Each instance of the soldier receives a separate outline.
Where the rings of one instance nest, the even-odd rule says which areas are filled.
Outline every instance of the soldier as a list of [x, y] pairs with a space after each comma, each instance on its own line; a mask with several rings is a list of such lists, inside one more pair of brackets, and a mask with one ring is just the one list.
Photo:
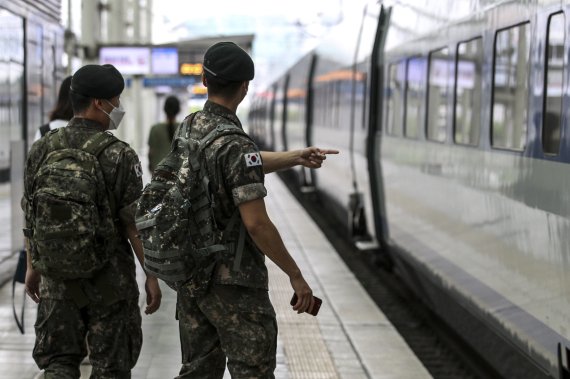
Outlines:
[[[117, 128], [124, 114], [120, 99], [124, 86], [123, 76], [111, 65], [88, 65], [79, 69], [72, 77], [70, 93], [74, 116], [66, 127], [52, 131], [32, 146], [26, 164], [24, 179], [24, 196], [22, 202], [26, 217], [25, 234], [27, 238], [28, 264], [25, 283], [27, 293], [38, 305], [36, 328], [36, 342], [32, 355], [39, 368], [45, 370], [45, 378], [80, 378], [80, 362], [89, 354], [92, 367], [92, 378], [131, 378], [130, 373], [138, 358], [142, 343], [141, 315], [138, 303], [139, 292], [135, 276], [135, 265], [131, 245], [141, 265], [144, 260], [134, 221], [134, 211], [142, 189], [142, 169], [135, 151], [126, 144], [104, 131]], [[38, 243], [45, 243], [37, 229], [43, 227], [34, 222], [47, 205], [36, 198], [38, 172], [51, 152], [67, 144], [69, 148], [84, 149], [97, 135], [110, 141], [97, 156], [104, 181], [103, 185], [108, 191], [109, 209], [113, 210], [107, 214], [111, 232], [97, 238], [109, 241], [99, 253], [109, 257], [102, 268], [89, 277], [66, 280], [45, 274], [37, 269], [44, 258], [37, 250]], [[156, 277], [147, 275], [145, 286], [147, 301], [145, 313], [151, 314], [160, 307], [161, 293]], [[65, 218], [65, 212], [56, 204], [50, 209], [54, 217]], [[81, 230], [74, 236], [81, 244], [89, 235], [89, 231]], [[68, 188], [73, 193], [78, 189]]]
[[[244, 136], [236, 134], [219, 137], [205, 151], [205, 159], [215, 199], [214, 215], [219, 229], [224, 231], [236, 209], [248, 234], [242, 254], [228, 254], [219, 262], [206, 294], [195, 295], [191, 284], [178, 289], [177, 306], [183, 362], [178, 378], [223, 378], [226, 362], [233, 378], [275, 378], [277, 330], [276, 316], [268, 295], [268, 273], [264, 261], [266, 255], [288, 275], [293, 289], [298, 299], [292, 308], [299, 313], [311, 310], [315, 301], [310, 288], [296, 263], [287, 250], [277, 230], [269, 218], [265, 208], [264, 198], [267, 194], [264, 184], [264, 173], [299, 164], [309, 167], [319, 167], [327, 154], [337, 152], [313, 147], [284, 153], [268, 152], [261, 153], [253, 142]], [[203, 109], [195, 116], [190, 129], [192, 138], [200, 139], [219, 125], [229, 123], [242, 127], [236, 115], [237, 107], [247, 94], [249, 82], [254, 76], [254, 65], [249, 55], [234, 43], [220, 42], [210, 47], [204, 57], [202, 80], [208, 91], [208, 99]], [[235, 231], [233, 240], [237, 240], [238, 231]]]

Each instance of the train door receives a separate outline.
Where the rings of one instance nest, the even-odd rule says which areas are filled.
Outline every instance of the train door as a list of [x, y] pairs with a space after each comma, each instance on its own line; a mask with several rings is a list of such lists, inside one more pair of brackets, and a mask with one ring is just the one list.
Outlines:
[[372, 53], [370, 79], [370, 105], [368, 118], [369, 122], [368, 135], [366, 144], [368, 167], [372, 197], [375, 231], [382, 253], [387, 251], [388, 230], [384, 197], [382, 169], [380, 159], [381, 140], [383, 112], [382, 113], [384, 79], [382, 74], [384, 71], [384, 48], [390, 20], [391, 8], [386, 8], [381, 6], [378, 25]]
[[373, 94], [375, 87], [371, 86], [373, 66], [374, 46], [378, 38], [377, 34], [380, 29], [378, 23], [383, 20], [379, 13], [384, 9], [373, 2], [369, 2], [364, 9], [357, 39], [357, 43], [351, 66], [350, 85], [349, 91], [344, 91], [350, 94], [350, 109], [348, 122], [349, 126], [349, 144], [350, 175], [351, 187], [348, 202], [348, 222], [349, 232], [358, 247], [363, 250], [377, 249], [378, 245], [374, 225], [374, 209], [372, 205], [372, 194], [370, 190], [371, 185], [367, 165], [368, 159], [366, 142], [368, 138], [370, 125], [368, 115], [371, 109], [370, 104], [370, 98]]
[[288, 115], [288, 108], [289, 108], [287, 95], [289, 88], [290, 77], [288, 73], [284, 80], [282, 92], [282, 96], [281, 121], [281, 136], [283, 147], [282, 145], [282, 150], [285, 151], [289, 150], [290, 145], [287, 137]]
[[271, 139], [271, 146], [273, 150], [277, 150], [277, 143], [276, 139], [277, 137], [275, 129], [276, 127], [275, 117], [276, 113], [276, 101], [277, 85], [275, 84], [270, 88], [269, 95], [268, 103], [269, 121], [265, 124], [270, 126], [269, 127]]
[[[311, 59], [309, 69], [306, 87], [304, 125], [306, 146], [314, 146], [312, 133], [313, 123], [313, 109], [314, 95], [313, 82], [315, 73], [315, 69], [318, 59], [314, 54]], [[302, 185], [301, 190], [304, 192], [313, 192], [315, 189], [315, 185], [316, 179], [315, 170], [312, 170], [305, 167], [301, 167], [302, 177]]]

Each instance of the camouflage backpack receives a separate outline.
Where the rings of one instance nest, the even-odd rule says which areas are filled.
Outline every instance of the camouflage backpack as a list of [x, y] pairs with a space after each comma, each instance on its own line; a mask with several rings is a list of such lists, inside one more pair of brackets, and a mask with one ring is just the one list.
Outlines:
[[31, 229], [25, 229], [25, 235], [31, 240], [32, 266], [45, 276], [66, 280], [91, 277], [108, 262], [108, 245], [110, 238], [115, 235], [114, 214], [114, 195], [108, 191], [98, 157], [110, 145], [120, 141], [108, 132], [101, 132], [92, 136], [79, 148], [71, 147], [67, 140], [67, 128], [59, 128], [47, 134], [49, 150], [38, 170], [34, 179], [31, 202], [28, 206], [32, 207], [32, 222]]
[[208, 286], [216, 264], [224, 253], [242, 254], [244, 237], [245, 232], [241, 224], [237, 243], [228, 241], [228, 233], [236, 229], [239, 216], [237, 209], [224, 230], [218, 230], [214, 216], [214, 200], [212, 196], [203, 152], [213, 141], [222, 136], [233, 134], [239, 134], [248, 137], [241, 129], [234, 125], [220, 125], [201, 139], [190, 138], [190, 129], [195, 113], [187, 117], [181, 125], [172, 143], [171, 152], [159, 163], [154, 172], [151, 181], [144, 189], [137, 208], [136, 223], [143, 246], [145, 268], [175, 290], [184, 284], [189, 283], [193, 293], [197, 295], [204, 292]]

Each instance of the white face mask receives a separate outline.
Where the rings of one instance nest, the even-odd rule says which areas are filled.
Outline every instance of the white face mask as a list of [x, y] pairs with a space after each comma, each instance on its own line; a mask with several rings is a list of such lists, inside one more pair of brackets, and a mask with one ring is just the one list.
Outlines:
[[112, 103], [107, 100], [104, 101], [106, 101], [113, 107], [112, 111], [110, 113], [106, 113], [103, 109], [102, 111], [110, 118], [110, 124], [108, 128], [108, 130], [114, 130], [118, 129], [118, 127], [125, 114], [125, 111], [120, 102], [118, 107], [114, 107]]

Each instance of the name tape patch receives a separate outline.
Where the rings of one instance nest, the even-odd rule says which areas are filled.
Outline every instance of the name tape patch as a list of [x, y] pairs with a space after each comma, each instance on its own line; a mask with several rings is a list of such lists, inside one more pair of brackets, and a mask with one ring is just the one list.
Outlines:
[[260, 153], [256, 152], [257, 153], [248, 153], [244, 155], [247, 168], [248, 167], [261, 166], [262, 164]]

